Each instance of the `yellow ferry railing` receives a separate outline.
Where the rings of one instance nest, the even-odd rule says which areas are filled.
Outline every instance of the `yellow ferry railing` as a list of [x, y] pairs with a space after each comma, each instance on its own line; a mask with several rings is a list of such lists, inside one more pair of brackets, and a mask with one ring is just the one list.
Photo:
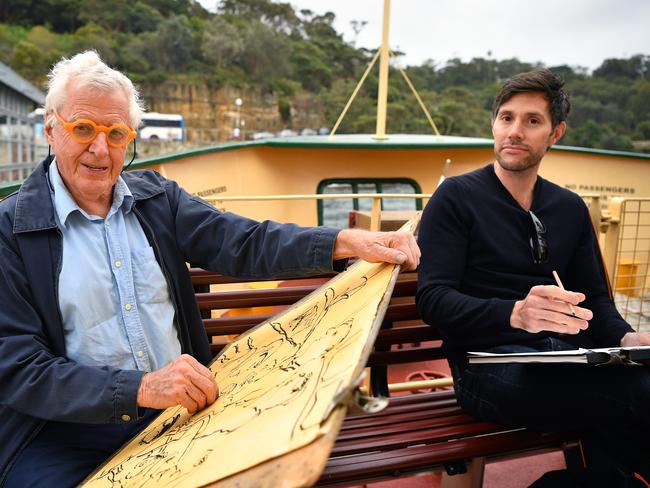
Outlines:
[[604, 247], [605, 263], [609, 272], [610, 282], [617, 308], [625, 320], [638, 331], [650, 331], [650, 198], [612, 197], [609, 203], [609, 218]]
[[215, 196], [203, 197], [203, 199], [216, 206], [220, 203], [237, 201], [239, 202], [291, 200], [318, 200], [341, 199], [372, 199], [372, 204], [370, 220], [370, 230], [379, 231], [381, 224], [381, 203], [382, 199], [426, 199], [430, 198], [431, 194], [395, 193], [349, 193], [347, 194], [312, 194], [290, 195], [273, 195], [239, 196]]
[[[599, 234], [604, 259], [616, 305], [622, 316], [637, 330], [650, 330], [650, 198], [630, 198], [614, 197], [610, 199], [608, 211], [601, 209], [600, 195], [595, 193], [581, 193], [580, 195], [588, 206], [595, 228]], [[371, 194], [340, 194], [269, 195], [261, 196], [212, 196], [204, 199], [214, 204], [237, 201], [310, 200], [345, 199], [361, 198], [372, 199], [372, 209], [370, 213], [370, 230], [380, 230], [382, 217], [381, 206], [381, 198], [421, 198], [424, 204], [425, 199], [431, 198], [429, 194], [397, 194], [393, 193]]]

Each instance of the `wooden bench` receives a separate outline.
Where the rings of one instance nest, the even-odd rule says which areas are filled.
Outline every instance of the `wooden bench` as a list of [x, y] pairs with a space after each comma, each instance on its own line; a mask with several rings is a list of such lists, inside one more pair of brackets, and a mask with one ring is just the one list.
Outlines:
[[[478, 420], [463, 412], [457, 403], [452, 389], [392, 397], [387, 408], [377, 413], [348, 413], [317, 486], [350, 486], [364, 482], [399, 478], [407, 475], [444, 469], [449, 478], [442, 484], [457, 486], [481, 486], [484, 464], [487, 459], [514, 456], [530, 451], [564, 448], [568, 464], [578, 462], [576, 449], [566, 449], [576, 445], [575, 436], [556, 433], [537, 433], [522, 429], [513, 429]], [[317, 278], [285, 280], [275, 288], [242, 288], [209, 292], [210, 285], [242, 282], [192, 267], [191, 274], [196, 290], [197, 303], [203, 314], [206, 331], [212, 341], [212, 354], [217, 354], [225, 345], [224, 337], [239, 334], [269, 318], [282, 308], [294, 303], [328, 280], [327, 276]], [[373, 394], [388, 395], [387, 368], [391, 365], [426, 361], [445, 358], [436, 329], [421, 322], [414, 300], [418, 276], [413, 272], [399, 275], [383, 324], [368, 362], [372, 369], [371, 380]], [[275, 307], [261, 313], [253, 311], [251, 315], [232, 315], [232, 310], [247, 309], [252, 307]], [[230, 309], [230, 314], [211, 318], [212, 311]]]

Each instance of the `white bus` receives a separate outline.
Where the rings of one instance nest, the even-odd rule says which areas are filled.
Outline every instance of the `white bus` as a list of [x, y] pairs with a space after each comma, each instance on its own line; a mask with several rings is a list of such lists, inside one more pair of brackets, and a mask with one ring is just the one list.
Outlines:
[[143, 114], [142, 122], [138, 130], [138, 137], [143, 140], [183, 141], [185, 137], [184, 117], [180, 114], [170, 114], [151, 112]]

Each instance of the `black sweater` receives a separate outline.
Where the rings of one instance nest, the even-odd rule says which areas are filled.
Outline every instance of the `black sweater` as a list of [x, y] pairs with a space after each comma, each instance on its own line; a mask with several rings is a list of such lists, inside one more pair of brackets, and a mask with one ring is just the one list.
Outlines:
[[587, 330], [583, 332], [592, 344], [599, 347], [618, 346], [623, 335], [633, 330], [621, 317], [610, 298], [600, 254], [587, 207], [579, 196], [538, 176], [535, 187], [531, 210], [547, 228], [544, 237], [548, 244], [548, 263], [534, 264], [529, 238], [535, 233], [531, 218], [501, 183], [491, 164], [470, 173], [446, 179], [433, 195], [423, 213], [419, 234], [419, 243], [422, 253], [416, 299], [419, 311], [425, 322], [436, 325], [440, 330], [448, 353], [459, 358], [468, 350], [481, 350], [501, 344], [520, 344], [546, 336], [558, 336], [552, 332], [532, 333], [510, 327], [510, 317], [515, 301], [523, 299], [534, 285], [555, 284], [551, 271], [556, 270], [567, 290], [583, 292], [588, 299], [579, 305], [591, 309], [594, 315]]

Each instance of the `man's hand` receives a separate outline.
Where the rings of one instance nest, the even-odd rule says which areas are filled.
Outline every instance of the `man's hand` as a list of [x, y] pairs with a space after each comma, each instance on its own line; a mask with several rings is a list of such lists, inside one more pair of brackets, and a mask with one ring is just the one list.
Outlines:
[[[526, 298], [515, 303], [510, 319], [510, 323], [513, 328], [519, 328], [532, 333], [543, 331], [550, 331], [569, 334], [576, 334], [588, 327], [588, 321], [594, 316], [590, 310], [575, 306], [585, 300], [585, 294], [563, 290], [553, 285], [540, 285], [532, 288]], [[569, 304], [574, 305], [575, 315], [572, 314]]]
[[646, 332], [629, 332], [623, 336], [620, 343], [621, 347], [627, 347], [646, 346], [650, 345], [650, 333]]
[[385, 262], [402, 265], [403, 270], [413, 270], [417, 268], [420, 258], [420, 251], [414, 236], [408, 232], [372, 232], [355, 229], [344, 229], [339, 232], [334, 245], [334, 260], [356, 256], [368, 262]]
[[219, 395], [218, 388], [211, 371], [191, 356], [183, 354], [161, 369], [144, 375], [139, 388], [137, 398], [137, 406], [161, 409], [178, 405], [184, 406], [191, 414], [213, 403]]

